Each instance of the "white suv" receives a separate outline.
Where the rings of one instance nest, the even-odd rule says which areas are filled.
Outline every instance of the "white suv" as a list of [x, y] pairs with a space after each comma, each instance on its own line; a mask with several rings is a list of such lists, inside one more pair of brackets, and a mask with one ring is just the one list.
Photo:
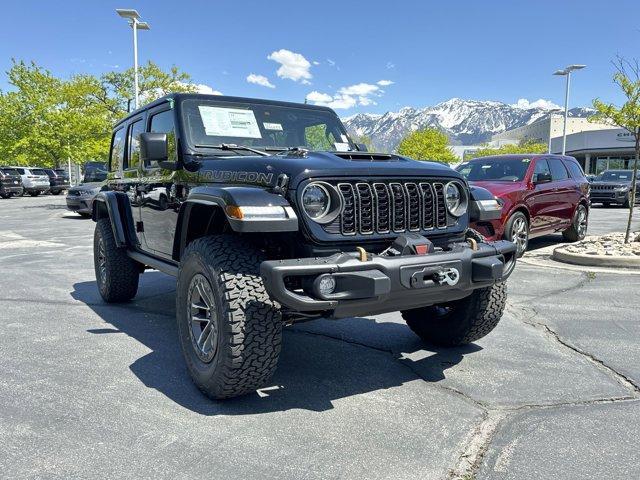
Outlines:
[[24, 193], [28, 193], [32, 196], [36, 196], [40, 194], [49, 192], [50, 188], [50, 182], [49, 177], [43, 169], [30, 167], [10, 167], [16, 169], [21, 176], [24, 190]]

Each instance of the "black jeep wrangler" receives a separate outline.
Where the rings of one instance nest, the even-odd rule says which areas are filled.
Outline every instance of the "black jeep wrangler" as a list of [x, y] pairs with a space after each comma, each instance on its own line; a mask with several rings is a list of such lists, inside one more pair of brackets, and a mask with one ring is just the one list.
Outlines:
[[335, 112], [325, 107], [252, 99], [195, 94], [172, 94], [142, 107], [117, 124], [112, 137], [108, 179], [93, 203], [95, 268], [99, 292], [106, 302], [124, 302], [136, 296], [140, 274], [149, 267], [177, 277], [176, 314], [180, 341], [188, 369], [199, 388], [213, 399], [226, 398], [246, 393], [263, 386], [275, 370], [281, 347], [283, 325], [317, 318], [338, 318], [400, 311], [411, 329], [426, 341], [444, 345], [456, 345], [475, 341], [490, 332], [500, 320], [506, 300], [505, 281], [515, 265], [515, 245], [506, 241], [488, 243], [468, 227], [468, 222], [500, 217], [500, 204], [484, 189], [470, 189], [461, 175], [447, 166], [388, 154], [370, 153], [352, 142]]

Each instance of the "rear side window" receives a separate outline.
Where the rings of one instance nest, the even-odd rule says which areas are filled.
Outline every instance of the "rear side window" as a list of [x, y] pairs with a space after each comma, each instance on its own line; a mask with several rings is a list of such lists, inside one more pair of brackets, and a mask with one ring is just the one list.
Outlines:
[[150, 123], [150, 132], [161, 133], [167, 133], [168, 151], [168, 161], [175, 161], [177, 156], [176, 151], [175, 131], [174, 124], [174, 116], [172, 110], [167, 110], [151, 116]]
[[569, 176], [567, 170], [564, 165], [562, 161], [558, 159], [553, 158], [548, 160], [550, 167], [553, 181], [559, 181], [567, 179]]
[[128, 163], [127, 168], [132, 169], [137, 169], [140, 163], [140, 149], [139, 138], [140, 134], [144, 132], [144, 125], [142, 120], [139, 120], [134, 123], [130, 125], [129, 129], [128, 148]]
[[572, 178], [579, 179], [584, 179], [585, 177], [581, 167], [578, 163], [571, 161], [566, 161], [565, 164], [567, 167], [570, 173]]
[[109, 170], [113, 172], [114, 171], [119, 171], [123, 166], [124, 155], [125, 141], [125, 132], [123, 127], [114, 133], [112, 141], [112, 146], [110, 160]]
[[17, 168], [19, 169], [15, 169], [19, 172], [20, 175], [24, 175], [25, 173], [25, 169], [21, 168]]

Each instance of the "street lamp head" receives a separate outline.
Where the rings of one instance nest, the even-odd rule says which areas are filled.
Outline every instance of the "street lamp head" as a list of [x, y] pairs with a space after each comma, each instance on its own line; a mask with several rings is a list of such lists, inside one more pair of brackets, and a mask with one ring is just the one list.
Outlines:
[[553, 75], [563, 76], [568, 74], [568, 71], [566, 69], [562, 69], [554, 72]]
[[582, 69], [586, 67], [586, 65], [578, 64], [573, 64], [566, 67], [567, 72], [568, 71], [572, 71]]
[[139, 30], [150, 30], [150, 25], [146, 22], [137, 22], [137, 27], [135, 27]]
[[131, 20], [136, 20], [140, 18], [140, 16], [138, 12], [134, 9], [116, 9], [117, 14], [123, 18], [127, 18]]

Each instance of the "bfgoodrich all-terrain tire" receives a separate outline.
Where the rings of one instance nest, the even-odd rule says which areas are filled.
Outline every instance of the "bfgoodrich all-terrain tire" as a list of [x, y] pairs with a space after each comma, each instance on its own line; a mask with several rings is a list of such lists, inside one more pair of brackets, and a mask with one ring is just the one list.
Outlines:
[[128, 301], [136, 295], [138, 287], [140, 268], [140, 264], [135, 261], [128, 256], [125, 249], [116, 246], [110, 221], [108, 218], [102, 218], [97, 222], [94, 234], [94, 265], [97, 283], [100, 294], [105, 301], [111, 303]]
[[444, 304], [403, 311], [402, 315], [410, 328], [421, 338], [426, 342], [444, 346], [453, 346], [471, 343], [485, 336], [494, 329], [501, 319], [506, 302], [507, 292], [505, 283], [498, 283], [492, 286], [476, 290], [469, 296], [459, 300]]
[[214, 399], [223, 399], [249, 393], [264, 385], [275, 371], [281, 347], [282, 335], [282, 319], [276, 304], [269, 298], [259, 273], [259, 266], [263, 259], [260, 252], [245, 240], [234, 236], [219, 235], [201, 238], [189, 244], [182, 256], [178, 278], [176, 303], [178, 332], [183, 353], [190, 373], [195, 383], [205, 394]]

